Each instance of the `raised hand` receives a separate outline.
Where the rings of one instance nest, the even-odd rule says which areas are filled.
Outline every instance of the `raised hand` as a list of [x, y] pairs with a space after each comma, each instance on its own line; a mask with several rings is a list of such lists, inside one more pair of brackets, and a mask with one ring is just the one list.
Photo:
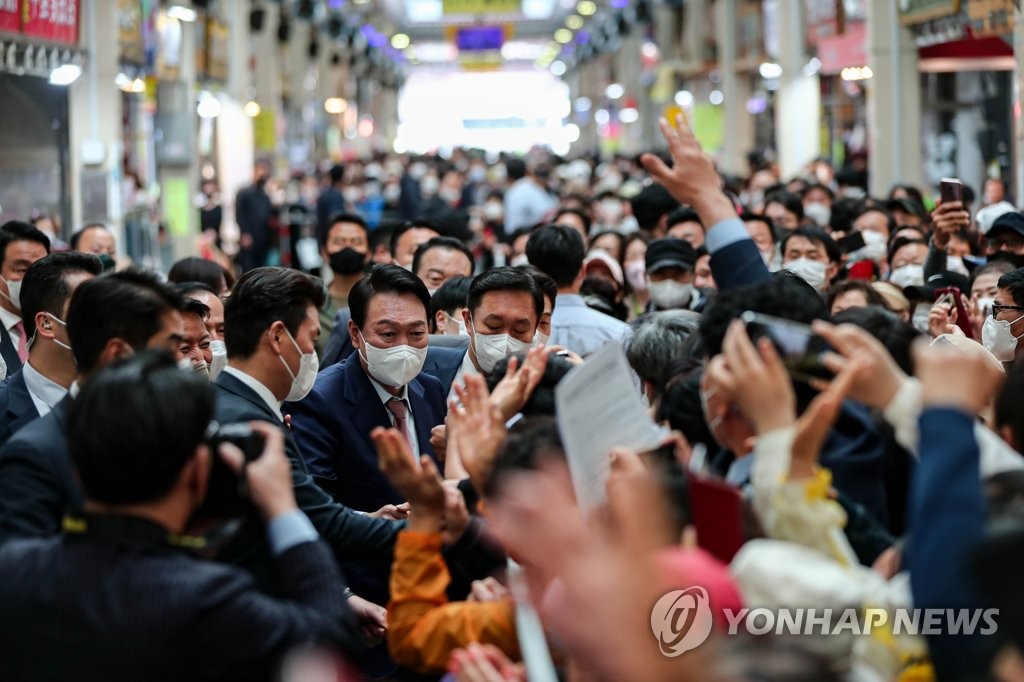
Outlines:
[[[822, 363], [832, 372], [840, 374], [856, 355], [859, 359], [857, 371], [851, 379], [848, 391], [849, 397], [872, 408], [883, 410], [888, 406], [908, 377], [899, 367], [883, 344], [865, 330], [850, 324], [837, 326], [818, 319], [812, 323], [813, 330], [827, 340], [835, 352], [825, 353]], [[826, 382], [816, 382], [814, 386], [824, 389]]]
[[403, 435], [393, 428], [386, 429], [378, 427], [371, 432], [371, 437], [377, 448], [381, 469], [391, 483], [410, 503], [410, 529], [434, 532], [440, 529], [440, 524], [445, 512], [446, 498], [441, 478], [433, 461], [427, 456], [422, 456], [418, 462], [413, 456]]
[[465, 388], [456, 386], [457, 393], [463, 405], [448, 414], [453, 427], [453, 438], [461, 461], [475, 489], [480, 493], [489, 474], [498, 449], [506, 436], [505, 420], [499, 408], [489, 400], [484, 379], [477, 375], [465, 376]]
[[652, 178], [664, 186], [676, 200], [694, 207], [705, 225], [712, 226], [723, 220], [736, 217], [735, 208], [721, 190], [721, 181], [710, 156], [703, 152], [698, 141], [680, 114], [674, 128], [664, 119], [659, 119], [659, 128], [668, 145], [673, 164], [671, 168], [653, 154], [642, 154], [640, 161]]
[[734, 386], [733, 399], [741, 411], [750, 421], [759, 435], [790, 425], [796, 420], [795, 396], [789, 375], [771, 341], [766, 338], [760, 339], [756, 348], [749, 338], [744, 323], [735, 319], [729, 326], [723, 342], [723, 355]]
[[921, 380], [923, 404], [927, 407], [946, 407], [962, 410], [975, 416], [989, 404], [996, 394], [1005, 375], [991, 361], [979, 353], [966, 354], [951, 348], [931, 347], [920, 341], [914, 345], [913, 353], [916, 376]]
[[961, 202], [948, 202], [940, 205], [932, 212], [931, 217], [934, 228], [932, 242], [937, 249], [945, 249], [948, 245], [950, 238], [960, 230], [967, 229], [970, 225], [970, 215], [964, 208]]
[[549, 350], [543, 346], [529, 349], [521, 369], [518, 365], [518, 359], [514, 356], [509, 358], [506, 374], [496, 386], [490, 396], [491, 403], [498, 407], [503, 417], [506, 421], [518, 413], [527, 402], [543, 376], [549, 355]]

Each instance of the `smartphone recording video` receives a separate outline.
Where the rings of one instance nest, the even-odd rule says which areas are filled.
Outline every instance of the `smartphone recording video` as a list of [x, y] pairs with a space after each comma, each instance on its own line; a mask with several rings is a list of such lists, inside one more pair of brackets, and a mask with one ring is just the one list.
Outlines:
[[746, 310], [741, 317], [753, 342], [765, 337], [771, 339], [791, 377], [799, 381], [808, 382], [813, 379], [831, 380], [834, 375], [822, 364], [822, 354], [831, 349], [826, 341], [815, 333], [810, 326], [771, 316]]

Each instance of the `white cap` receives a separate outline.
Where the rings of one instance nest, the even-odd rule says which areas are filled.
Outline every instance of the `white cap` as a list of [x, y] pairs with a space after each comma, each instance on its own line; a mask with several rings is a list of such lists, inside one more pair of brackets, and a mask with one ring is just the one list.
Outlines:
[[1013, 212], [1016, 210], [1014, 206], [1004, 200], [980, 209], [976, 214], [975, 219], [982, 234], [987, 234], [995, 220], [999, 217], [1007, 213]]

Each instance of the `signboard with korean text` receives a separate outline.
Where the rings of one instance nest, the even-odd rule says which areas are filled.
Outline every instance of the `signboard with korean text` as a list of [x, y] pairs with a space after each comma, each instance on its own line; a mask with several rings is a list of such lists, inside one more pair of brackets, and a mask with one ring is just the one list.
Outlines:
[[117, 16], [120, 53], [119, 58], [121, 63], [142, 66], [146, 63], [145, 44], [143, 38], [143, 13], [139, 0], [117, 0]]
[[934, 19], [952, 15], [960, 12], [961, 0], [897, 0], [900, 19], [900, 23], [904, 25], [913, 25]]
[[19, 6], [20, 0], [0, 0], [0, 32], [11, 33], [18, 33], [20, 29], [20, 19]]
[[210, 16], [206, 22], [205, 49], [205, 59], [206, 75], [209, 79], [223, 82], [227, 80], [228, 76], [229, 50], [229, 27], [227, 23]]
[[21, 13], [21, 31], [23, 35], [61, 44], [74, 44], [78, 43], [79, 0], [22, 0]]

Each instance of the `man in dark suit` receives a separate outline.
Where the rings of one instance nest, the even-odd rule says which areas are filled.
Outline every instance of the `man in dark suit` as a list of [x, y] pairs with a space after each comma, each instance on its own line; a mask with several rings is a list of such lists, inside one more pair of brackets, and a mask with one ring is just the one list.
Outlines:
[[329, 551], [295, 503], [280, 431], [265, 425], [252, 427], [264, 440], [262, 453], [245, 468], [249, 497], [264, 519], [284, 588], [282, 598], [274, 600], [256, 589], [251, 578], [240, 569], [189, 556], [179, 540], [205, 496], [213, 457], [222, 457], [234, 472], [242, 472], [243, 454], [235, 447], [212, 453], [204, 438], [213, 412], [214, 395], [208, 383], [194, 373], [179, 370], [169, 352], [146, 352], [102, 372], [85, 386], [68, 414], [70, 452], [87, 498], [86, 515], [70, 522], [61, 537], [13, 541], [0, 550], [0, 597], [5, 605], [0, 620], [0, 658], [10, 679], [62, 680], [246, 678], [271, 679], [281, 657], [294, 647], [312, 642], [344, 649], [356, 646], [356, 623], [346, 603], [344, 580]]
[[[68, 334], [79, 371], [78, 384], [83, 386], [103, 367], [120, 358], [146, 348], [161, 348], [177, 354], [184, 337], [180, 310], [183, 305], [181, 298], [172, 288], [158, 280], [154, 274], [125, 270], [89, 280], [79, 285], [71, 299], [67, 314]], [[50, 536], [58, 532], [65, 513], [81, 511], [82, 495], [73, 473], [65, 435], [68, 411], [76, 391], [72, 390], [49, 414], [37, 419], [20, 430], [0, 450], [0, 544], [15, 538]]]
[[100, 274], [102, 267], [99, 259], [91, 255], [71, 252], [49, 254], [33, 264], [24, 277], [21, 292], [22, 316], [25, 329], [31, 332], [30, 355], [24, 366], [0, 384], [0, 446], [25, 425], [42, 415], [49, 413], [64, 397], [78, 373], [72, 353], [65, 321], [70, 297], [79, 284]]
[[23, 278], [31, 265], [49, 253], [50, 245], [48, 237], [29, 223], [10, 221], [0, 227], [0, 354], [7, 369], [5, 374], [12, 375], [29, 357], [29, 341], [33, 332], [22, 322], [20, 292]]
[[265, 265], [270, 244], [270, 222], [273, 206], [265, 188], [266, 183], [271, 173], [270, 165], [265, 161], [256, 161], [253, 184], [239, 190], [235, 202], [236, 220], [240, 230], [239, 255], [241, 269], [244, 271]]
[[348, 359], [321, 372], [310, 394], [303, 400], [288, 405], [296, 440], [317, 483], [344, 504], [369, 513], [387, 504], [404, 502], [381, 472], [369, 433], [378, 426], [394, 426], [404, 431], [414, 453], [436, 457], [429, 442], [431, 428], [442, 423], [446, 414], [445, 394], [438, 380], [420, 374], [426, 358], [428, 335], [429, 294], [420, 279], [396, 265], [378, 267], [351, 290], [349, 301], [352, 314], [348, 332], [356, 350]]
[[[235, 285], [225, 307], [225, 333], [230, 363], [216, 380], [217, 402], [215, 417], [221, 424], [258, 420], [272, 423], [284, 433], [286, 451], [292, 463], [292, 482], [298, 504], [343, 564], [355, 593], [366, 600], [353, 597], [352, 604], [363, 623], [383, 624], [383, 609], [376, 605], [387, 603], [386, 583], [395, 540], [405, 522], [376, 517], [383, 502], [366, 515], [339, 503], [315, 484], [306, 465], [310, 458], [287, 425], [285, 414], [305, 402], [291, 403], [281, 412], [284, 398], [301, 399], [310, 388], [317, 369], [303, 358], [312, 354], [319, 331], [318, 311], [324, 302], [324, 288], [319, 279], [296, 270], [280, 268], [259, 268], [243, 275]], [[218, 558], [247, 567], [268, 590], [276, 588], [267, 546], [251, 528], [222, 551]], [[479, 554], [476, 542], [479, 528], [472, 524], [448, 555], [468, 562]], [[352, 580], [348, 569], [357, 563], [375, 567], [362, 579]], [[375, 451], [371, 451], [373, 471], [379, 477]], [[297, 429], [298, 419], [292, 414], [291, 427]], [[385, 673], [395, 667], [384, 663]]]

